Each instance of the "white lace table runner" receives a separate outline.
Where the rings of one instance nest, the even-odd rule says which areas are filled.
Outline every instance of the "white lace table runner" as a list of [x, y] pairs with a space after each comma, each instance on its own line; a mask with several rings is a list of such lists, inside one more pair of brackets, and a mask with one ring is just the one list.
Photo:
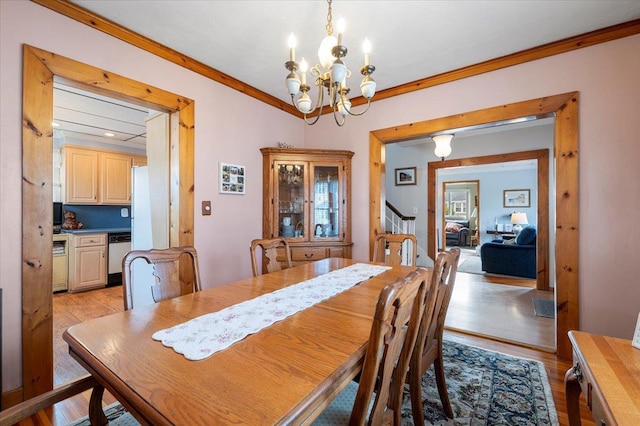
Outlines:
[[162, 341], [163, 345], [170, 347], [190, 360], [202, 360], [221, 350], [225, 349], [240, 340], [300, 311], [331, 297], [365, 280], [382, 273], [392, 267], [366, 264], [355, 264], [276, 291], [237, 304], [216, 312], [200, 316], [181, 324], [154, 333], [152, 339]]

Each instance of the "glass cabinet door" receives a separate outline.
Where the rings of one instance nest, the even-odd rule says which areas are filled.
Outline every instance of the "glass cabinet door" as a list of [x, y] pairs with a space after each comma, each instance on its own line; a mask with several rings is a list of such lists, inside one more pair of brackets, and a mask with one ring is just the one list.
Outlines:
[[304, 190], [305, 186], [305, 163], [283, 162], [276, 162], [275, 167], [277, 171], [278, 181], [278, 190], [276, 198], [274, 202], [276, 202], [278, 236], [289, 238], [304, 238], [305, 232], [304, 214], [305, 196]]
[[313, 239], [317, 240], [321, 240], [329, 238], [336, 239], [340, 234], [340, 196], [341, 192], [339, 176], [340, 167], [337, 165], [314, 165], [313, 172], [312, 186], [311, 190], [313, 199], [312, 210], [310, 219], [312, 227]]

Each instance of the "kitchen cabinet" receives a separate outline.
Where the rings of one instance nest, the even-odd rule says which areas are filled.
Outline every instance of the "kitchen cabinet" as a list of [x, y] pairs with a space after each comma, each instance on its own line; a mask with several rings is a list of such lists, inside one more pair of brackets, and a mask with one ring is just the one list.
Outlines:
[[351, 174], [351, 159], [354, 154], [352, 151], [284, 148], [262, 148], [263, 162], [263, 238], [285, 237], [288, 241], [294, 263], [313, 261], [329, 257], [351, 258], [351, 201], [350, 196]]
[[96, 151], [73, 147], [65, 147], [63, 164], [62, 183], [64, 202], [68, 204], [93, 204], [98, 203], [98, 159], [99, 153]]
[[52, 288], [53, 292], [67, 290], [68, 284], [68, 234], [53, 234], [53, 277]]
[[131, 165], [146, 165], [146, 157], [122, 152], [90, 149], [66, 145], [63, 149], [61, 179], [61, 190], [65, 204], [104, 204], [127, 205], [131, 204]]
[[82, 233], [80, 234], [69, 234], [69, 269], [68, 290], [72, 292], [77, 291], [82, 291], [105, 286], [107, 281], [107, 233]]

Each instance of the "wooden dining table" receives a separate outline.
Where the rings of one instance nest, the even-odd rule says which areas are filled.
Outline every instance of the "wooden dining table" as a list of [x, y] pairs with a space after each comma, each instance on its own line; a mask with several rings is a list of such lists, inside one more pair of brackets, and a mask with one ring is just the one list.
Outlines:
[[416, 267], [395, 266], [334, 296], [271, 325], [200, 361], [192, 361], [150, 337], [156, 332], [192, 319], [356, 263], [369, 263], [340, 258], [330, 258], [208, 289], [152, 305], [102, 317], [72, 326], [63, 335], [71, 355], [84, 367], [143, 424], [206, 425], [243, 424], [258, 425], [311, 423], [331, 401], [360, 371], [370, 332], [375, 305], [382, 287], [409, 273]]

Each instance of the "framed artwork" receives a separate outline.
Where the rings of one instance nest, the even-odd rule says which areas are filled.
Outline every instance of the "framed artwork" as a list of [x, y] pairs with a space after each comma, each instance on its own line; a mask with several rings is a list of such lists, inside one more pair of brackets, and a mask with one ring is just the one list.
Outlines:
[[395, 168], [395, 186], [406, 185], [416, 185], [416, 167], [410, 167], [406, 168]]
[[530, 207], [530, 189], [515, 189], [513, 190], [504, 190], [503, 201], [503, 207], [507, 208], [512, 207]]
[[229, 194], [245, 194], [245, 167], [243, 166], [224, 163], [219, 163], [219, 192]]

